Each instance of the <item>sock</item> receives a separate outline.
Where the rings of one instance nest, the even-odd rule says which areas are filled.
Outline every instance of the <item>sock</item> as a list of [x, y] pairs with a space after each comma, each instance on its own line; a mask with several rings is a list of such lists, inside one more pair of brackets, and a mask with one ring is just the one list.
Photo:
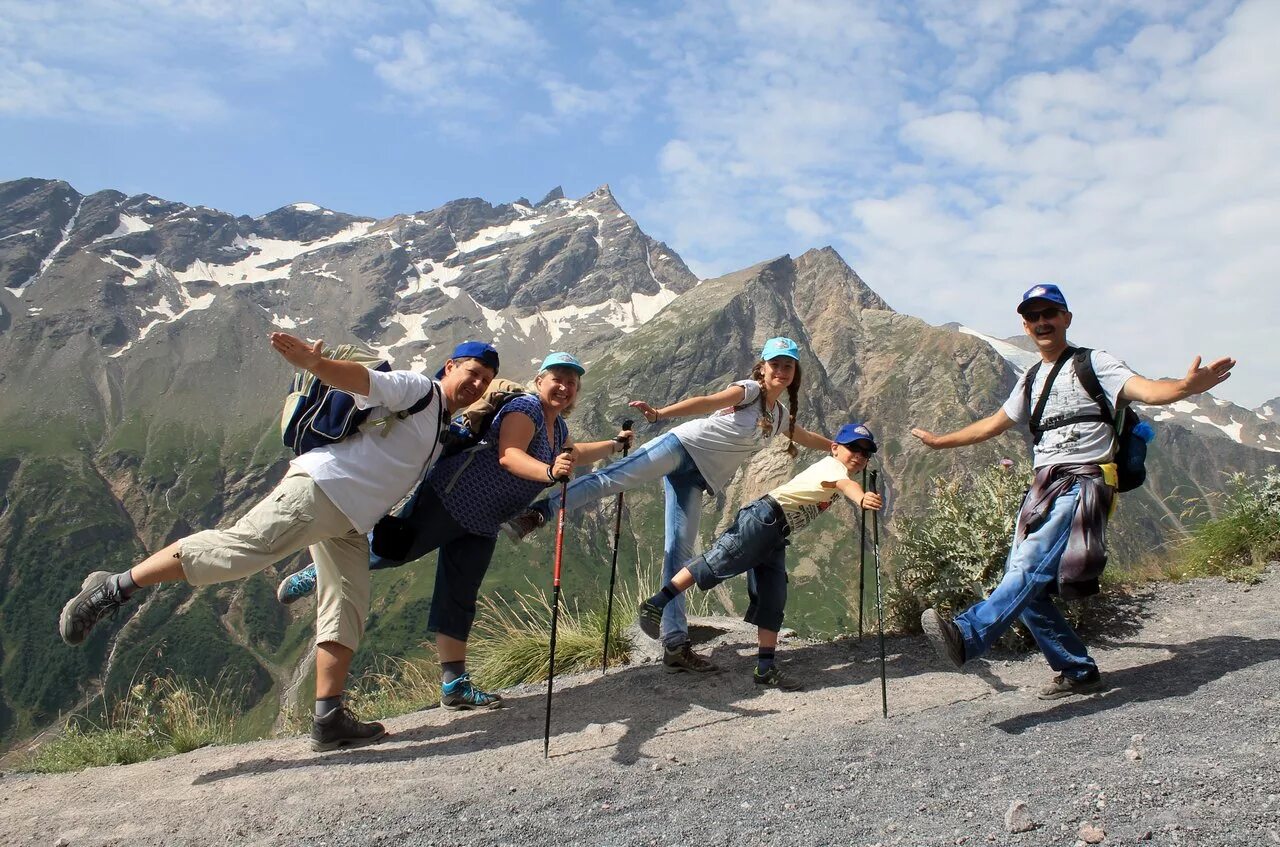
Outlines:
[[315, 708], [314, 715], [317, 717], [323, 717], [329, 714], [333, 711], [341, 707], [342, 696], [340, 695], [324, 698], [317, 698], [315, 702]]
[[114, 575], [109, 579], [124, 599], [128, 599], [140, 588], [131, 576], [131, 569]]
[[453, 662], [441, 662], [442, 676], [442, 684], [446, 685], [452, 682], [466, 673], [465, 666], [465, 661], [457, 661]]
[[762, 675], [774, 666], [776, 648], [770, 647], [760, 647], [758, 651], [758, 656], [757, 673]]
[[661, 588], [659, 592], [651, 597], [648, 602], [659, 608], [664, 608], [667, 604], [681, 593], [672, 583], [669, 582]]

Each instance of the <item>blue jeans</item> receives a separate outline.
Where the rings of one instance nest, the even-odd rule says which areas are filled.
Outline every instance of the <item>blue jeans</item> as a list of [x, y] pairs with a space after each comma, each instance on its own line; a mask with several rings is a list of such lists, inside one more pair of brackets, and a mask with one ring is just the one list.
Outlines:
[[747, 573], [749, 604], [744, 620], [766, 630], [776, 632], [781, 629], [787, 596], [787, 576], [785, 567], [786, 523], [776, 514], [773, 503], [761, 497], [740, 509], [732, 525], [716, 539], [708, 550], [687, 564], [698, 587], [707, 590], [738, 574]]
[[954, 619], [964, 638], [966, 659], [972, 659], [984, 654], [1018, 618], [1030, 631], [1052, 669], [1078, 681], [1097, 674], [1097, 667], [1084, 644], [1052, 601], [1050, 591], [1057, 581], [1059, 563], [1067, 544], [1079, 489], [1076, 485], [1055, 500], [1047, 517], [1020, 542], [1015, 539], [1008, 558], [1004, 577], [990, 595]]
[[[664, 555], [662, 577], [665, 585], [693, 557], [700, 523], [700, 494], [707, 486], [699, 470], [677, 436], [667, 433], [644, 444], [632, 454], [600, 470], [575, 479], [568, 486], [566, 511], [574, 511], [586, 505], [633, 488], [645, 482], [663, 478], [665, 494]], [[673, 648], [690, 642], [684, 600], [682, 595], [666, 605], [662, 622], [661, 639], [666, 646]], [[560, 505], [560, 493], [558, 489], [550, 496], [532, 506], [547, 520], [553, 519]]]

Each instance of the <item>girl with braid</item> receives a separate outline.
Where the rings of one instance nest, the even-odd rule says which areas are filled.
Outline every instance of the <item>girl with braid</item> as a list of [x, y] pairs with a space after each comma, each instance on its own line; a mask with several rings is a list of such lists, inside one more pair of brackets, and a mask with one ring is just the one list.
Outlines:
[[[665, 488], [665, 535], [662, 579], [667, 583], [694, 555], [700, 520], [700, 493], [719, 493], [748, 458], [783, 433], [789, 440], [788, 453], [796, 455], [796, 444], [829, 454], [833, 442], [796, 424], [801, 376], [798, 345], [790, 338], [778, 337], [767, 340], [749, 379], [734, 382], [718, 393], [687, 398], [659, 409], [641, 400], [629, 403], [651, 423], [677, 417], [712, 414], [682, 424], [643, 445], [635, 453], [600, 470], [577, 479], [568, 486], [567, 512], [661, 477]], [[664, 606], [660, 636], [664, 646], [664, 667], [669, 673], [716, 671], [715, 665], [691, 650], [683, 598], [679, 596]], [[560, 507], [559, 491], [504, 524], [504, 532], [519, 540], [545, 523]], [[789, 410], [780, 403], [783, 394], [787, 394]]]

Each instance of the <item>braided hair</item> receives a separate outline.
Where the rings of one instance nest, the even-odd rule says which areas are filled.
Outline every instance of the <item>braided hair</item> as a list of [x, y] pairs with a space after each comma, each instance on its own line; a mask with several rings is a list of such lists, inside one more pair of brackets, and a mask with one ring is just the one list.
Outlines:
[[[802, 380], [801, 364], [797, 361], [795, 367], [795, 376], [787, 388], [789, 411], [789, 421], [788, 436], [790, 443], [786, 452], [793, 457], [798, 456], [798, 449], [794, 440], [794, 433], [799, 403], [799, 391]], [[766, 407], [766, 394], [764, 380], [764, 372], [765, 364], [764, 360], [759, 360], [752, 369], [751, 376], [760, 386], [759, 400], [761, 411], [761, 425], [766, 439], [772, 435], [771, 410]]]

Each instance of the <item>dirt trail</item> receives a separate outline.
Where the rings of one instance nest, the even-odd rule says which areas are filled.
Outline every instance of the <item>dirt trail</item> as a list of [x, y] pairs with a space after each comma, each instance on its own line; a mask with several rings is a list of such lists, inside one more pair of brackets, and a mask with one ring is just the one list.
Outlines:
[[[1038, 655], [995, 658], [962, 675], [943, 671], [919, 636], [888, 640], [889, 719], [881, 719], [876, 641], [790, 644], [782, 651], [789, 670], [808, 679], [810, 688], [797, 694], [753, 690], [751, 645], [738, 634], [710, 646], [724, 673], [704, 678], [672, 677], [650, 664], [558, 681], [550, 760], [542, 759], [543, 686], [513, 690], [505, 710], [461, 715], [432, 709], [390, 720], [393, 739], [363, 750], [315, 757], [298, 738], [203, 750], [161, 761], [46, 778], [9, 773], [0, 778], [0, 844], [131, 844], [695, 844], [1074, 844], [1094, 826], [1107, 843], [1280, 845], [1280, 573], [1274, 565], [1266, 581], [1253, 587], [1213, 580], [1155, 587], [1141, 597], [1127, 628], [1094, 650], [1110, 687], [1097, 696], [1044, 703], [1031, 693], [1050, 674]], [[1006, 830], [1005, 811], [1023, 800], [1036, 828], [1016, 835]]]

